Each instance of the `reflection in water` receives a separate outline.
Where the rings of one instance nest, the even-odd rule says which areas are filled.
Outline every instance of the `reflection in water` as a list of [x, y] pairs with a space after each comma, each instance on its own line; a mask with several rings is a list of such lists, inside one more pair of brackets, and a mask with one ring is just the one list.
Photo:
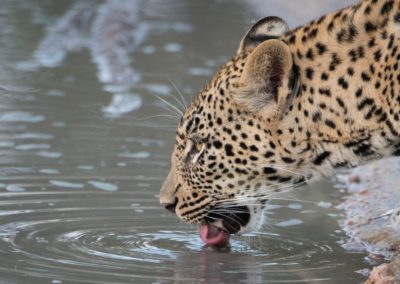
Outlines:
[[91, 46], [93, 61], [97, 64], [99, 72], [99, 78], [101, 82], [113, 85], [125, 85], [129, 86], [140, 81], [140, 75], [134, 71], [131, 66], [132, 64], [130, 55], [143, 41], [147, 35], [147, 31], [148, 25], [140, 21], [140, 13], [142, 1], [138, 0], [133, 1], [115, 0], [110, 0], [99, 7], [97, 16], [93, 23], [92, 32], [92, 41]]
[[[335, 205], [339, 194], [326, 184], [303, 189], [284, 200], [276, 200], [268, 207], [268, 226], [259, 233], [243, 237], [233, 237], [231, 251], [213, 251], [202, 246], [197, 230], [179, 222], [175, 216], [167, 214], [158, 204], [158, 189], [166, 173], [177, 121], [168, 122], [164, 115], [159, 125], [147, 117], [158, 117], [165, 104], [152, 96], [157, 93], [163, 100], [173, 91], [192, 95], [203, 86], [213, 72], [234, 53], [248, 22], [257, 17], [248, 13], [249, 2], [172, 0], [168, 1], [111, 0], [101, 1], [47, 1], [5, 0], [0, 15], [2, 27], [0, 41], [1, 74], [0, 145], [0, 282], [5, 283], [194, 283], [242, 283], [299, 282], [356, 283], [363, 277], [354, 272], [364, 267], [363, 256], [344, 252], [338, 243], [342, 236], [337, 230]], [[268, 11], [283, 11], [282, 1], [269, 1]], [[110, 91], [112, 98], [100, 94]], [[170, 83], [165, 74], [174, 79]], [[173, 97], [170, 102], [178, 103]]]
[[92, 14], [90, 7], [87, 3], [82, 2], [76, 4], [62, 17], [58, 20], [54, 26], [50, 26], [47, 31], [47, 36], [43, 38], [33, 56], [39, 65], [46, 67], [55, 67], [60, 65], [64, 60], [68, 52], [77, 52], [84, 48], [88, 47], [89, 41], [87, 40], [88, 24]]
[[[226, 254], [217, 253], [205, 250], [195, 255], [189, 253], [181, 255], [176, 261], [177, 265], [174, 276], [174, 283], [183, 283], [189, 280], [195, 279], [202, 283], [237, 283], [238, 279], [244, 283], [264, 283], [269, 280], [262, 277], [263, 267], [255, 261], [256, 259], [249, 255], [235, 255], [235, 258], [228, 262], [226, 260]], [[191, 263], [192, 267], [181, 267], [178, 266], [186, 263]]]
[[112, 99], [111, 103], [107, 106], [102, 108], [103, 112], [107, 115], [112, 117], [115, 116], [119, 116], [133, 111], [141, 107], [142, 105], [142, 101], [141, 97], [135, 94], [115, 94], [112, 98]]
[[[55, 25], [48, 28], [46, 34], [35, 51], [31, 61], [20, 62], [17, 66], [21, 70], [30, 70], [34, 71], [41, 67], [51, 68], [60, 66], [64, 61], [67, 54], [73, 52], [78, 52], [85, 48], [90, 50], [93, 62], [97, 65], [99, 81], [105, 84], [104, 89], [114, 94], [111, 103], [102, 109], [107, 116], [116, 117], [138, 109], [142, 103], [141, 97], [130, 92], [131, 88], [136, 86], [141, 80], [141, 74], [133, 69], [133, 54], [148, 35], [150, 29], [161, 30], [165, 31], [169, 29], [179, 32], [187, 32], [191, 30], [189, 25], [178, 23], [171, 25], [163, 23], [153, 24], [142, 19], [143, 1], [139, 0], [109, 0], [97, 7], [90, 1], [77, 2], [58, 20]], [[176, 43], [169, 43], [164, 46], [165, 51], [173, 53], [180, 52], [181, 46]], [[149, 45], [145, 52], [149, 52]]]

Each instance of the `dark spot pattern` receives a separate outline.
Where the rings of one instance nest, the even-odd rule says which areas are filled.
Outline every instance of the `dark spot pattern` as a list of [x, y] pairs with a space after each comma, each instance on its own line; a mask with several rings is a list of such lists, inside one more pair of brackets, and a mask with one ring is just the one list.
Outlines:
[[[252, 28], [243, 43], [255, 46], [275, 38], [285, 43], [289, 48], [294, 64], [288, 75], [284, 73], [278, 57], [270, 56], [269, 64], [280, 72], [265, 75], [268, 83], [254, 88], [241, 79], [252, 51], [239, 53], [223, 67], [196, 97], [185, 113], [178, 127], [173, 158], [177, 181], [172, 191], [177, 201], [176, 212], [187, 222], [200, 223], [207, 219], [216, 201], [224, 199], [235, 199], [248, 196], [257, 196], [262, 200], [270, 192], [279, 192], [279, 187], [273, 187], [283, 183], [290, 186], [302, 184], [316, 172], [329, 173], [332, 168], [357, 165], [363, 161], [380, 157], [389, 152], [400, 156], [400, 48], [398, 30], [400, 26], [400, 7], [392, 0], [364, 0], [358, 4], [326, 15], [301, 27], [291, 30], [279, 37], [259, 33], [262, 29]], [[256, 110], [241, 103], [250, 100], [262, 106]], [[252, 91], [249, 97], [241, 97], [244, 89]], [[188, 150], [189, 140], [195, 143], [192, 149]], [[299, 90], [292, 90], [296, 82], [300, 85]], [[262, 25], [264, 20], [260, 20], [256, 25]]]

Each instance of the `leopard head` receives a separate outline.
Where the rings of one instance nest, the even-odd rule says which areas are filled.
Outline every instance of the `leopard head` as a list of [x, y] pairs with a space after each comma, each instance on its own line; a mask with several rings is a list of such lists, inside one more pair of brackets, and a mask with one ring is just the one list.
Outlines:
[[304, 180], [304, 176], [295, 169], [298, 161], [302, 159], [298, 152], [296, 161], [290, 157], [294, 154], [281, 135], [280, 128], [288, 125], [282, 125], [282, 118], [297, 90], [297, 71], [292, 59], [292, 55], [286, 43], [278, 38], [288, 31], [288, 26], [282, 19], [275, 17], [268, 17], [257, 22], [243, 38], [235, 57], [222, 67], [203, 90], [198, 93], [181, 119], [177, 130], [176, 141], [172, 155], [170, 171], [161, 189], [160, 202], [185, 222], [202, 225], [207, 224], [232, 234], [242, 233], [256, 229], [263, 223], [263, 209], [270, 196]]

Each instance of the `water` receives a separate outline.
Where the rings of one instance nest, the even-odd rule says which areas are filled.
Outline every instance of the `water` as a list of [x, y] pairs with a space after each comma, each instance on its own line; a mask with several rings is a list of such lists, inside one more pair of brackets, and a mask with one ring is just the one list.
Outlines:
[[[162, 114], [172, 115], [163, 99], [177, 105], [178, 88], [187, 101], [203, 86], [218, 67], [232, 55], [251, 20], [261, 16], [256, 0], [251, 2], [215, 0], [211, 1], [76, 1], [29, 1], [5, 0], [0, 8], [0, 58], [2, 63], [0, 69], [0, 283], [261, 283], [296, 282], [355, 283], [365, 278], [357, 271], [367, 267], [363, 254], [345, 252], [340, 244], [345, 237], [337, 225], [339, 212], [333, 207], [341, 201], [339, 191], [327, 182], [300, 189], [281, 200], [271, 201], [267, 224], [259, 233], [233, 238], [231, 251], [214, 251], [203, 247], [195, 228], [184, 224], [159, 206], [158, 193], [160, 185], [168, 170], [176, 123], [175, 117], [157, 117]], [[349, 1], [314, 2], [312, 12], [301, 14], [303, 9], [287, 9], [278, 5], [279, 1], [266, 1], [262, 11], [280, 11], [293, 26], [320, 14], [327, 9], [346, 5]], [[301, 8], [305, 1], [290, 1]]]

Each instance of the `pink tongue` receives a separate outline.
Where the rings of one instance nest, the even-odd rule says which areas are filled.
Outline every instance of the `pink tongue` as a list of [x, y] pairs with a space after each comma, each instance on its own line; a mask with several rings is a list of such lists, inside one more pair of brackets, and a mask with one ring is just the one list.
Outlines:
[[199, 226], [200, 237], [205, 244], [213, 246], [223, 246], [228, 244], [229, 242], [230, 234], [214, 226], [208, 224], [204, 224]]

